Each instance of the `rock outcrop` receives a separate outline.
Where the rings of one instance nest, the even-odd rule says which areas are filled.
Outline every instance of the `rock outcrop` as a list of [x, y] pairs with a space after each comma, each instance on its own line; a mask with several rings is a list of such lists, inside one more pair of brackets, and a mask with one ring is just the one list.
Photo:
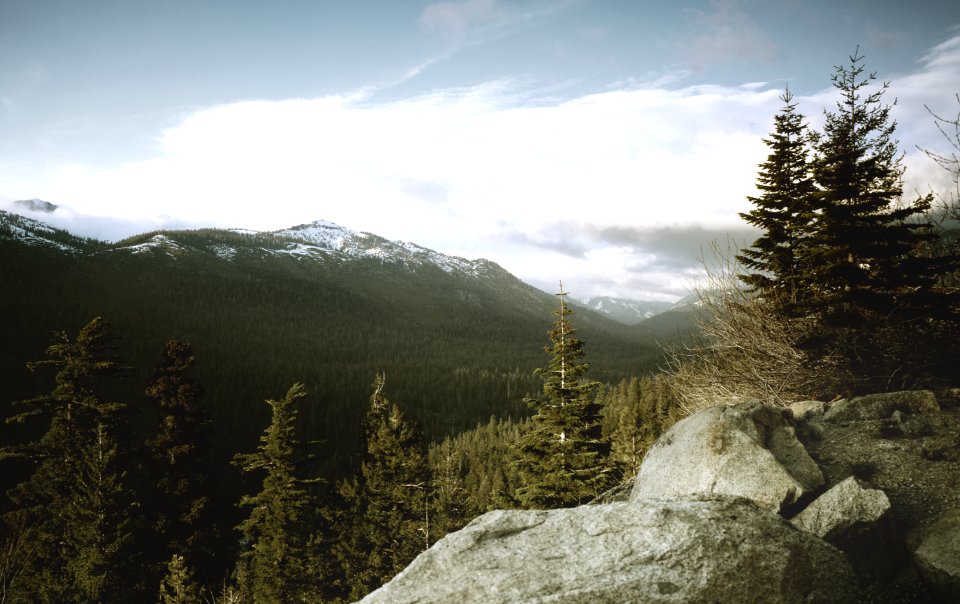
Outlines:
[[635, 500], [652, 499], [681, 499], [701, 495], [724, 495], [745, 497], [776, 513], [794, 504], [823, 485], [824, 479], [816, 463], [810, 457], [796, 436], [792, 415], [788, 410], [770, 407], [756, 401], [739, 405], [708, 408], [675, 424], [655, 443], [642, 462], [631, 497]]
[[960, 390], [937, 393], [922, 391], [866, 396], [830, 402], [806, 401], [784, 409], [753, 402], [707, 409], [673, 425], [648, 452], [632, 487], [621, 486], [590, 505], [566, 510], [490, 512], [438, 542], [386, 585], [362, 600], [369, 603], [486, 602], [818, 602], [841, 601], [898, 602], [960, 602]]
[[640, 501], [544, 511], [494, 511], [480, 517], [461, 530], [443, 538], [386, 585], [361, 600], [364, 604], [443, 603], [523, 603], [686, 602], [848, 602], [854, 594], [855, 578], [841, 552], [812, 535], [794, 529], [780, 517], [744, 499], [716, 498], [679, 501]]

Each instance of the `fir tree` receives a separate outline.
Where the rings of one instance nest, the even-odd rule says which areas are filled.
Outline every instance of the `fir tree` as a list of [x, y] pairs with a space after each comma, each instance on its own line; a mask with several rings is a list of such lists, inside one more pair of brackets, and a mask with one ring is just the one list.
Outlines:
[[896, 125], [890, 118], [891, 107], [882, 103], [887, 84], [871, 89], [876, 74], [864, 75], [863, 57], [855, 52], [848, 67], [838, 66], [831, 80], [841, 95], [835, 112], [827, 112], [823, 133], [816, 138], [813, 172], [818, 190], [815, 195], [817, 216], [812, 243], [806, 248], [811, 272], [805, 283], [810, 291], [809, 307], [829, 324], [848, 326], [864, 324], [873, 312], [887, 316], [895, 314], [907, 319], [928, 315], [934, 305], [924, 300], [937, 278], [936, 266], [915, 254], [922, 243], [934, 237], [929, 223], [922, 216], [930, 207], [931, 197], [920, 197], [912, 203], [902, 201], [902, 164], [893, 135]]
[[76, 491], [71, 495], [69, 505], [64, 508], [64, 523], [71, 528], [62, 538], [69, 557], [65, 560], [68, 574], [73, 580], [82, 601], [93, 602], [124, 601], [128, 595], [122, 588], [126, 579], [124, 572], [138, 572], [129, 559], [135, 536], [133, 520], [129, 514], [131, 502], [124, 483], [125, 473], [117, 468], [117, 445], [103, 423], [98, 423], [95, 429], [95, 436], [86, 446], [77, 466]]
[[536, 371], [544, 380], [542, 396], [525, 401], [535, 412], [529, 430], [518, 443], [518, 466], [523, 486], [517, 490], [517, 499], [522, 506], [532, 508], [566, 507], [584, 503], [612, 485], [613, 477], [606, 467], [610, 444], [602, 439], [601, 410], [595, 395], [600, 384], [585, 379], [589, 366], [581, 360], [584, 354], [582, 341], [577, 338], [568, 317], [574, 312], [565, 304], [565, 294], [561, 285], [559, 309], [554, 312], [556, 320], [549, 334], [551, 345], [544, 349], [550, 356], [549, 366]]
[[415, 423], [406, 419], [398, 406], [387, 399], [384, 393], [385, 376], [381, 374], [375, 378], [369, 409], [364, 422], [365, 452], [362, 462], [360, 480], [355, 493], [356, 509], [362, 514], [353, 539], [354, 556], [360, 558], [352, 565], [356, 572], [350, 580], [354, 597], [358, 598], [389, 580], [431, 544], [429, 505], [430, 477], [419, 429]]
[[928, 218], [932, 195], [919, 197], [911, 202], [903, 199], [902, 182], [904, 168], [893, 136], [896, 126], [890, 115], [891, 107], [882, 103], [887, 84], [874, 88], [875, 74], [864, 75], [863, 58], [858, 52], [850, 57], [850, 67], [837, 67], [832, 81], [841, 94], [835, 111], [827, 112], [823, 134], [816, 140], [813, 173], [818, 189], [816, 195], [817, 217], [806, 261], [812, 270], [807, 280], [807, 313], [818, 321], [810, 337], [803, 344], [815, 357], [833, 353], [843, 360], [855, 381], [850, 387], [857, 391], [913, 387], [954, 380], [958, 350], [953, 333], [958, 323], [955, 293], [942, 286], [942, 281], [957, 265], [957, 256], [928, 254], [928, 250], [937, 237]]
[[776, 117], [774, 131], [764, 142], [770, 150], [767, 160], [761, 164], [756, 186], [761, 192], [760, 197], [748, 197], [755, 209], [740, 215], [745, 221], [761, 229], [763, 233], [750, 248], [742, 249], [736, 260], [751, 271], [741, 277], [750, 288], [782, 308], [792, 308], [806, 289], [799, 284], [806, 270], [801, 263], [804, 254], [802, 247], [807, 241], [814, 217], [813, 194], [815, 190], [807, 159], [810, 136], [790, 92], [786, 90], [781, 97], [784, 106]]
[[431, 505], [434, 511], [431, 524], [436, 540], [449, 532], [461, 528], [469, 520], [466, 508], [466, 491], [464, 482], [465, 464], [464, 454], [456, 449], [452, 441], [447, 439], [438, 445], [431, 448], [428, 457], [431, 467], [431, 481], [433, 489]]
[[310, 515], [314, 509], [314, 503], [301, 479], [297, 478], [295, 453], [298, 443], [295, 433], [296, 401], [307, 395], [302, 384], [294, 384], [280, 401], [268, 400], [272, 413], [271, 423], [261, 438], [257, 452], [237, 455], [234, 461], [244, 472], [266, 472], [259, 494], [241, 498], [241, 506], [250, 508], [250, 516], [238, 526], [249, 548], [240, 557], [245, 576], [241, 590], [248, 590], [256, 602], [287, 602], [301, 599], [310, 589], [310, 581], [317, 579], [306, 575], [305, 569], [309, 554], [307, 546], [310, 535]]
[[36, 416], [49, 418], [49, 427], [38, 442], [4, 449], [4, 454], [21, 456], [33, 462], [35, 469], [30, 478], [13, 489], [8, 495], [21, 512], [30, 517], [36, 528], [34, 555], [22, 574], [22, 597], [29, 600], [109, 602], [136, 594], [139, 587], [135, 571], [137, 557], [133, 539], [137, 531], [137, 502], [127, 486], [126, 474], [119, 459], [116, 435], [120, 431], [123, 403], [102, 401], [93, 390], [101, 378], [125, 373], [126, 369], [114, 352], [108, 325], [99, 316], [82, 328], [74, 341], [61, 331], [47, 351], [47, 359], [29, 364], [30, 369], [49, 367], [57, 369], [54, 392], [23, 402], [29, 408], [8, 421], [22, 422]]
[[153, 527], [167, 554], [184, 556], [194, 568], [200, 568], [205, 579], [213, 579], [210, 567], [213, 559], [214, 519], [211, 514], [210, 445], [212, 422], [199, 402], [202, 391], [189, 375], [194, 361], [192, 349], [189, 343], [172, 340], [166, 343], [163, 362], [157, 367], [153, 380], [146, 390], [146, 395], [156, 403], [159, 413], [157, 433], [148, 443], [152, 460], [152, 475], [158, 477], [155, 483], [156, 492], [151, 502]]
[[624, 477], [636, 476], [644, 454], [651, 444], [653, 430], [649, 428], [654, 419], [650, 408], [642, 408], [642, 399], [639, 380], [634, 377], [628, 382], [624, 379], [617, 393], [617, 399], [621, 409], [616, 426], [611, 439], [611, 459], [622, 468]]
[[192, 575], [182, 555], [174, 554], [167, 565], [167, 572], [160, 585], [159, 600], [161, 604], [201, 604], [198, 587], [194, 581]]

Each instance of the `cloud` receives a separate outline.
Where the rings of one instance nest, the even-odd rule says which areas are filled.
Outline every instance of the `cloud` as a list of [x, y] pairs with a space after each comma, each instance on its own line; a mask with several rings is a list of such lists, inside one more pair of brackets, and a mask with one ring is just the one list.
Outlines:
[[[7, 193], [72, 205], [78, 213], [158, 224], [168, 215], [190, 223], [274, 230], [320, 218], [463, 256], [492, 258], [522, 278], [533, 280], [538, 274], [552, 282], [574, 271], [586, 278], [614, 283], [624, 263], [635, 264], [639, 247], [606, 240], [612, 227], [641, 225], [647, 228], [694, 223], [722, 229], [737, 224], [736, 212], [744, 210], [764, 148], [760, 140], [771, 125], [778, 92], [746, 88], [698, 87], [678, 90], [648, 89], [611, 91], [562, 102], [517, 102], [524, 94], [510, 83], [497, 82], [383, 103], [347, 96], [224, 105], [193, 112], [157, 139], [162, 152], [150, 159], [104, 168], [67, 164], [49, 171], [40, 190]], [[574, 248], [549, 251], [547, 224], [578, 221], [590, 226], [577, 235]], [[616, 289], [619, 296], [631, 293], [623, 284]]]
[[[184, 223], [272, 230], [323, 218], [354, 229], [415, 242], [452, 255], [490, 258], [527, 281], [552, 289], [560, 278], [585, 295], [602, 294], [632, 297], [668, 292], [679, 296], [697, 270], [700, 248], [714, 239], [750, 239], [737, 214], [748, 210], [758, 167], [769, 152], [760, 140], [771, 131], [782, 90], [761, 85], [621, 88], [561, 101], [534, 96], [518, 82], [507, 80], [386, 101], [356, 94], [220, 105], [192, 112], [158, 136], [155, 157], [104, 167], [70, 164], [36, 165], [28, 182], [8, 163], [0, 163], [0, 177], [10, 198], [40, 198], [72, 207], [79, 214], [166, 225], [172, 216]], [[923, 103], [951, 116], [960, 49], [960, 35], [932, 50], [914, 72], [894, 79], [891, 92], [900, 98], [895, 110], [903, 149], [940, 140]], [[908, 175], [923, 175], [917, 186], [931, 182], [939, 169], [918, 152], [907, 155]], [[797, 99], [812, 122], [832, 100], [832, 91]], [[660, 289], [634, 290], [652, 279], [661, 285]]]
[[[590, 283], [592, 291], [619, 297], [636, 297], [640, 291], [644, 299], [658, 299], [662, 293], [675, 298], [684, 295], [689, 286], [703, 273], [705, 264], [713, 266], [719, 261], [714, 251], [729, 259], [742, 247], [751, 244], [760, 233], [747, 225], [711, 229], [696, 225], [679, 225], [656, 227], [623, 225], [603, 226], [580, 222], [560, 222], [547, 225], [535, 233], [508, 230], [503, 237], [504, 242], [543, 250], [545, 257], [552, 257], [554, 265], [563, 267], [565, 283], [577, 284]], [[537, 283], [549, 287], [550, 279]]]

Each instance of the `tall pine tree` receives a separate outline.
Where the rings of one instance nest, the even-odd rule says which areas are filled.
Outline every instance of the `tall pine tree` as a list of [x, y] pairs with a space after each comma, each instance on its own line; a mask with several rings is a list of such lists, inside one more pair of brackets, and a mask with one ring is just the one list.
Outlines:
[[827, 112], [824, 128], [815, 145], [813, 173], [818, 190], [815, 195], [817, 215], [812, 244], [806, 247], [811, 272], [805, 283], [810, 292], [809, 307], [829, 324], [851, 326], [864, 324], [872, 315], [895, 316], [908, 320], [928, 315], [933, 308], [928, 296], [938, 276], [935, 263], [915, 253], [924, 242], [936, 236], [923, 216], [930, 206], [930, 196], [907, 202], [902, 199], [903, 165], [893, 136], [896, 125], [890, 117], [891, 107], [882, 103], [887, 84], [874, 87], [875, 74], [866, 75], [859, 52], [855, 52], [848, 67], [838, 66], [831, 80], [841, 95], [835, 111]]
[[534, 411], [530, 430], [522, 436], [517, 446], [517, 465], [523, 485], [517, 490], [516, 497], [521, 506], [529, 508], [550, 508], [574, 506], [586, 502], [610, 487], [616, 480], [607, 467], [610, 444], [602, 438], [601, 408], [596, 397], [599, 384], [585, 378], [590, 365], [583, 362], [583, 342], [577, 338], [569, 319], [573, 312], [565, 303], [565, 293], [560, 283], [559, 307], [554, 313], [556, 319], [549, 336], [551, 345], [544, 349], [550, 356], [549, 367], [536, 370], [544, 380], [541, 396], [525, 401]]
[[431, 543], [430, 521], [430, 475], [420, 431], [415, 423], [406, 419], [398, 406], [387, 399], [384, 392], [385, 375], [379, 373], [375, 380], [369, 408], [364, 421], [365, 451], [362, 459], [360, 479], [352, 484], [350, 497], [356, 520], [349, 537], [349, 550], [344, 555], [352, 598], [357, 599], [391, 579]]
[[160, 543], [161, 556], [155, 556], [157, 562], [169, 560], [172, 555], [184, 556], [190, 568], [200, 569], [203, 580], [214, 580], [212, 565], [215, 549], [214, 536], [215, 526], [210, 498], [212, 489], [210, 440], [212, 435], [212, 420], [198, 402], [203, 392], [190, 375], [194, 359], [191, 344], [171, 339], [165, 345], [163, 362], [156, 369], [153, 380], [146, 389], [146, 395], [155, 402], [159, 414], [157, 433], [148, 443], [152, 460], [151, 474], [156, 476], [154, 497], [150, 501], [153, 528]]
[[138, 502], [128, 486], [116, 435], [121, 432], [123, 403], [103, 401], [95, 391], [103, 378], [123, 374], [127, 371], [114, 351], [113, 338], [104, 319], [97, 317], [81, 329], [73, 341], [63, 332], [57, 334], [55, 343], [47, 349], [47, 359], [29, 364], [30, 369], [49, 367], [57, 370], [53, 392], [22, 402], [29, 408], [7, 421], [24, 422], [38, 416], [50, 421], [44, 435], [37, 442], [18, 447], [5, 447], [4, 454], [26, 458], [34, 464], [33, 475], [8, 493], [19, 513], [28, 516], [35, 527], [33, 555], [19, 578], [17, 597], [27, 601], [112, 602], [135, 596], [146, 586], [138, 584], [134, 538], [138, 531]]
[[837, 67], [832, 81], [841, 95], [835, 111], [827, 112], [823, 133], [816, 142], [813, 172], [818, 189], [816, 196], [817, 218], [807, 261], [812, 269], [808, 282], [808, 312], [819, 320], [817, 328], [807, 344], [815, 355], [829, 350], [846, 360], [849, 372], [861, 383], [855, 390], [905, 388], [954, 381], [958, 351], [955, 334], [958, 322], [955, 293], [942, 286], [944, 277], [957, 267], [957, 256], [929, 255], [930, 243], [937, 238], [928, 217], [932, 194], [907, 201], [902, 192], [903, 160], [893, 136], [896, 125], [890, 117], [891, 107], [882, 103], [888, 85], [874, 86], [875, 74], [864, 75], [863, 56], [855, 52], [848, 67]]
[[807, 242], [814, 217], [813, 194], [815, 189], [808, 162], [810, 136], [790, 92], [786, 90], [781, 97], [784, 106], [775, 118], [774, 132], [763, 141], [771, 151], [767, 159], [761, 166], [757, 181], [757, 187], [761, 193], [758, 197], [748, 197], [755, 207], [749, 212], [739, 214], [745, 221], [764, 231], [751, 247], [742, 250], [736, 259], [750, 271], [740, 277], [753, 290], [782, 309], [792, 309], [807, 289], [801, 285], [806, 268], [800, 262], [805, 255], [801, 247]]
[[282, 399], [266, 401], [272, 410], [271, 423], [261, 438], [257, 452], [237, 455], [234, 461], [245, 473], [266, 472], [260, 492], [252, 496], [243, 496], [240, 505], [251, 509], [249, 517], [238, 526], [248, 547], [242, 554], [238, 573], [242, 578], [241, 590], [250, 594], [255, 602], [286, 602], [299, 601], [313, 590], [311, 583], [317, 579], [305, 572], [310, 552], [307, 547], [311, 534], [312, 514], [316, 507], [302, 480], [296, 476], [296, 450], [299, 444], [295, 433], [296, 401], [306, 396], [303, 384], [293, 384]]

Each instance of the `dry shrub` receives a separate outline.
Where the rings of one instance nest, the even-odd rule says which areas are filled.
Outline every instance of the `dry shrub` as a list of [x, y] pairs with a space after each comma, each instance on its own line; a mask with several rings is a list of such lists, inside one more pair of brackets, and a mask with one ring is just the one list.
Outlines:
[[713, 254], [717, 260], [716, 268], [708, 268], [706, 280], [693, 289], [702, 311], [697, 338], [669, 350], [669, 381], [679, 404], [687, 414], [712, 406], [757, 399], [770, 404], [785, 406], [800, 400], [832, 398], [848, 380], [839, 358], [825, 356], [813, 359], [797, 345], [807, 338], [813, 326], [809, 320], [787, 319], [775, 312], [773, 303], [748, 294], [739, 278], [741, 267], [713, 247]]

